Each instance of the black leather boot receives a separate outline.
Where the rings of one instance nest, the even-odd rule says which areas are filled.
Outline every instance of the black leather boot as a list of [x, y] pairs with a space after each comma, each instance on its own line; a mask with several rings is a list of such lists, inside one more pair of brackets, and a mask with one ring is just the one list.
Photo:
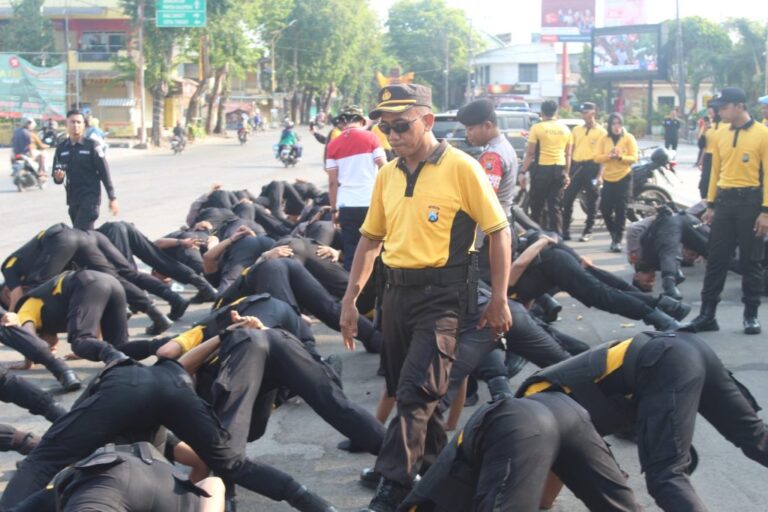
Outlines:
[[651, 313], [645, 316], [642, 320], [648, 325], [652, 325], [658, 331], [671, 331], [676, 330], [682, 327], [679, 322], [659, 309], [654, 309]]
[[336, 508], [322, 497], [310, 491], [304, 486], [300, 486], [297, 490], [290, 495], [285, 501], [291, 505], [295, 510], [299, 510], [301, 512], [338, 512]]
[[506, 397], [513, 397], [514, 393], [509, 385], [509, 381], [506, 377], [500, 376], [488, 380], [487, 384], [491, 396], [494, 400]]
[[362, 511], [369, 512], [395, 512], [406, 497], [411, 489], [393, 481], [382, 477], [377, 490], [376, 494], [367, 507]]
[[682, 295], [678, 289], [676, 285], [676, 281], [674, 275], [663, 276], [662, 282], [663, 294], [674, 299], [678, 300], [682, 300]]
[[155, 305], [150, 305], [146, 312], [153, 323], [144, 330], [147, 335], [154, 336], [160, 334], [172, 326], [173, 322], [165, 315], [157, 309]]
[[692, 308], [692, 306], [665, 295], [660, 295], [656, 303], [656, 307], [675, 319], [679, 321], [683, 320], [690, 312]]
[[745, 305], [743, 324], [745, 334], [751, 335], [760, 334], [761, 332], [761, 325], [757, 317], [758, 309], [758, 305], [754, 304]]
[[684, 326], [680, 329], [681, 331], [698, 333], [696, 332], [719, 331], [719, 326], [715, 317], [717, 302], [710, 301], [706, 301], [702, 303], [699, 315], [693, 319], [690, 323]]
[[73, 370], [68, 367], [65, 361], [59, 358], [55, 358], [49, 368], [52, 373], [60, 383], [62, 388], [66, 392], [76, 391], [82, 387], [81, 382]]
[[191, 302], [169, 288], [161, 297], [166, 300], [171, 307], [168, 317], [173, 321], [179, 320], [183, 316]]
[[200, 276], [196, 275], [190, 282], [198, 291], [196, 295], [191, 298], [190, 302], [194, 304], [198, 304], [207, 302], [211, 302], [215, 299], [217, 291], [207, 280]]

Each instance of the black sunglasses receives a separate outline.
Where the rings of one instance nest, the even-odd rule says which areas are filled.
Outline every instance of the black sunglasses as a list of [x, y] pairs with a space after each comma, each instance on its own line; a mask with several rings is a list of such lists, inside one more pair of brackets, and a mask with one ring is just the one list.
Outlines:
[[388, 135], [393, 131], [399, 134], [403, 134], [409, 131], [412, 123], [422, 118], [421, 117], [417, 117], [409, 121], [401, 120], [395, 122], [391, 124], [382, 122], [379, 123], [379, 128], [383, 134]]

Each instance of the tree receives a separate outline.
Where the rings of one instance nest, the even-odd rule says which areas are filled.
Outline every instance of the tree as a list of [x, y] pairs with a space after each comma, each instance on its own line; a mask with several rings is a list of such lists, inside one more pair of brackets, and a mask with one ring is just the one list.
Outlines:
[[722, 76], [718, 82], [720, 86], [737, 85], [744, 89], [749, 99], [753, 101], [764, 94], [765, 66], [765, 54], [766, 28], [764, 24], [743, 18], [729, 20], [725, 25], [734, 41], [733, 50], [719, 60], [722, 71]]
[[13, 11], [12, 17], [4, 27], [0, 39], [0, 46], [4, 52], [18, 53], [25, 59], [38, 66], [52, 66], [62, 62], [62, 56], [50, 53], [55, 51], [55, 45], [52, 21], [42, 15], [44, 0], [12, 0], [11, 4]]
[[575, 91], [575, 96], [579, 103], [589, 101], [601, 106], [600, 110], [604, 112], [612, 110], [612, 106], [606, 104], [607, 100], [607, 94], [605, 86], [594, 81], [592, 73], [592, 50], [590, 44], [584, 44], [582, 53], [579, 59], [580, 78], [579, 83]]
[[[433, 102], [441, 108], [445, 103], [450, 109], [463, 103], [469, 68], [469, 42], [472, 37], [472, 47], [477, 51], [482, 50], [482, 40], [473, 33], [462, 10], [447, 7], [445, 0], [400, 0], [390, 8], [387, 24], [386, 48], [400, 63], [405, 72], [416, 72], [416, 82], [431, 86], [433, 91]], [[445, 89], [446, 73], [450, 92], [447, 99]]]
[[[730, 54], [732, 47], [728, 32], [723, 26], [700, 17], [686, 17], [681, 20], [682, 30], [684, 72], [682, 78], [693, 88], [693, 98], [697, 97], [700, 86], [703, 81], [708, 79], [716, 81], [722, 76], [722, 65], [721, 56], [725, 57]], [[676, 48], [677, 26], [674, 20], [664, 22], [670, 35], [660, 50], [660, 60], [664, 65], [669, 81], [678, 85], [681, 79], [677, 64], [677, 53]], [[697, 110], [697, 105], [693, 104], [692, 112]]]

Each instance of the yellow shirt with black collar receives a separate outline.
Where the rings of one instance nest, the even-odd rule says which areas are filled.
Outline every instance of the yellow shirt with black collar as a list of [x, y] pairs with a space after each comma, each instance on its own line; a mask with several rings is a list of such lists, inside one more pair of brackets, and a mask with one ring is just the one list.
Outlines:
[[573, 162], [595, 161], [598, 154], [602, 138], [607, 135], [606, 129], [596, 123], [593, 127], [577, 126], [573, 129], [573, 153], [572, 158]]
[[386, 249], [382, 256], [383, 261], [388, 267], [409, 269], [434, 268], [467, 264], [470, 250], [474, 246], [475, 231], [477, 224], [487, 235], [506, 228], [509, 224], [496, 195], [480, 164], [467, 154], [450, 146], [443, 141], [427, 160], [421, 162], [415, 172], [409, 173], [402, 159], [398, 158], [384, 165], [377, 175], [368, 212], [360, 231], [363, 236], [372, 240], [383, 241]]
[[751, 119], [738, 129], [732, 125], [726, 129], [722, 128], [716, 132], [712, 156], [712, 167], [707, 198], [708, 205], [712, 206], [717, 196], [718, 189], [749, 188], [757, 188], [762, 187], [763, 198], [762, 203], [763, 211], [768, 213], [768, 186], [763, 185], [761, 177], [768, 169], [768, 127]]
[[[615, 144], [609, 133], [604, 136], [599, 145], [598, 155], [596, 156], [595, 161], [604, 165], [603, 178], [606, 182], [614, 183], [619, 181], [631, 173], [631, 165], [638, 161], [638, 148], [635, 136], [625, 131]], [[609, 155], [613, 149], [617, 149], [620, 159], [611, 159]]]
[[538, 144], [539, 151], [538, 160], [538, 164], [543, 166], [548, 165], [566, 165], [566, 151], [568, 147], [573, 141], [571, 131], [566, 126], [555, 119], [549, 119], [540, 122], [532, 126], [529, 133], [528, 141], [528, 145], [534, 145]]

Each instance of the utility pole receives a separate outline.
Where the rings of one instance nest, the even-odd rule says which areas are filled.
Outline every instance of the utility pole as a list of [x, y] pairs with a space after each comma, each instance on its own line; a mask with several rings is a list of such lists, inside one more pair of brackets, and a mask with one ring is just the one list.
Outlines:
[[469, 22], [468, 43], [468, 68], [467, 79], [466, 102], [469, 102], [473, 100], [474, 93], [472, 81], [472, 77], [474, 73], [473, 60], [473, 22], [470, 18]]
[[445, 76], [444, 86], [444, 90], [443, 111], [448, 110], [449, 100], [449, 85], [450, 63], [450, 53], [449, 38], [446, 32], [445, 49], [445, 68], [444, 72]]
[[683, 118], [687, 120], [686, 107], [686, 81], [684, 69], [683, 43], [682, 34], [682, 25], [680, 15], [679, 0], [676, 0], [676, 24], [677, 28], [676, 41], [677, 67], [678, 75], [678, 93], [680, 104], [680, 112]]
[[765, 54], [764, 78], [764, 94], [768, 95], [768, 21], [766, 24], [766, 31]]
[[139, 143], [138, 148], [142, 149], [146, 149], [147, 145], [145, 115], [145, 89], [144, 70], [145, 66], [144, 53], [144, 19], [145, 0], [139, 0], [138, 9], [138, 82], [140, 101], [140, 124]]

